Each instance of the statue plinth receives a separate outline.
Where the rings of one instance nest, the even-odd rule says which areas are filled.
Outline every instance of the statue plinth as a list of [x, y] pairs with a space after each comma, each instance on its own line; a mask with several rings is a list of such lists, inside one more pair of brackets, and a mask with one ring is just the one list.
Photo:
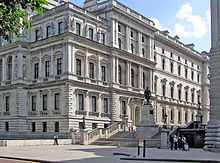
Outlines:
[[154, 135], [158, 133], [159, 131], [158, 124], [157, 126], [155, 122], [154, 121], [154, 111], [152, 105], [146, 101], [144, 101], [144, 105], [142, 110], [141, 113], [141, 120], [138, 126], [137, 125], [138, 138], [141, 139], [151, 139]]

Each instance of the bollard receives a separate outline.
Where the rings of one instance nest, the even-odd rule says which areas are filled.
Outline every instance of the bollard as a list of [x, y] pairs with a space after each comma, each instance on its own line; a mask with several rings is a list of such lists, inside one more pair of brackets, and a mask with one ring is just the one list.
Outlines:
[[143, 157], [145, 157], [145, 152], [146, 144], [146, 140], [143, 140]]
[[139, 157], [140, 153], [140, 146], [138, 144], [137, 150], [137, 154]]

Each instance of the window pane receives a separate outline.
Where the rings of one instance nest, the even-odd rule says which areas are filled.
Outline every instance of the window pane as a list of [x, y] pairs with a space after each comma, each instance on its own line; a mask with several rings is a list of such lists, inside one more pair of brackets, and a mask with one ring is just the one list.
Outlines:
[[43, 95], [43, 110], [47, 110], [47, 95]]
[[84, 110], [84, 96], [81, 94], [79, 94], [78, 97], [78, 108], [79, 106], [78, 110]]

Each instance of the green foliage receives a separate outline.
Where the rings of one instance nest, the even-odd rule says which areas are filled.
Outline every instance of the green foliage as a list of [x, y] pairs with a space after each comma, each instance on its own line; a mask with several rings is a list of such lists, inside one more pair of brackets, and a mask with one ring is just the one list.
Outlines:
[[31, 28], [31, 24], [28, 19], [28, 15], [32, 12], [36, 12], [36, 10], [38, 14], [42, 14], [43, 12], [43, 5], [47, 5], [47, 0], [0, 0], [0, 34], [5, 40], [10, 41], [11, 41], [10, 35], [13, 34], [14, 34], [18, 37], [21, 35], [20, 30], [22, 29]]

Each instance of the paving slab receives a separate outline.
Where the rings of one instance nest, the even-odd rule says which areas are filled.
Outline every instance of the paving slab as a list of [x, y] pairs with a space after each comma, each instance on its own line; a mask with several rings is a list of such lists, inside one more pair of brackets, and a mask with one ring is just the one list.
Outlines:
[[[204, 161], [204, 160], [209, 161], [220, 161], [220, 153], [215, 153], [204, 151], [201, 149], [192, 149], [189, 151], [178, 151], [166, 149], [162, 149], [148, 148], [146, 151], [146, 158], [150, 160], [140, 160], [141, 156], [136, 156], [137, 152], [136, 148], [123, 147], [119, 148], [112, 146], [95, 146], [87, 145], [89, 146], [73, 145], [60, 145], [58, 146], [28, 146], [6, 147], [0, 147], [0, 157], [16, 158], [40, 161], [56, 162], [69, 163], [98, 163], [96, 162], [105, 163], [112, 163], [127, 162], [125, 163], [136, 162], [161, 162], [159, 163], [165, 162], [170, 159], [175, 161], [176, 160], [197, 160], [199, 163], [199, 160]], [[133, 160], [120, 160], [120, 158], [133, 158]], [[121, 153], [126, 155], [113, 155], [113, 153]]]

